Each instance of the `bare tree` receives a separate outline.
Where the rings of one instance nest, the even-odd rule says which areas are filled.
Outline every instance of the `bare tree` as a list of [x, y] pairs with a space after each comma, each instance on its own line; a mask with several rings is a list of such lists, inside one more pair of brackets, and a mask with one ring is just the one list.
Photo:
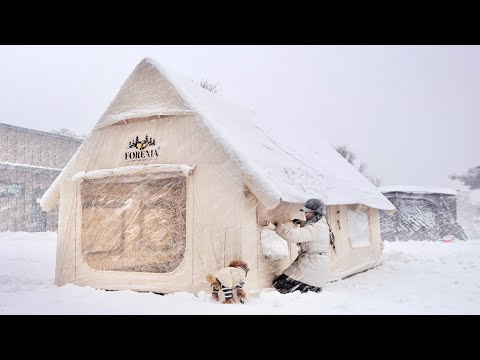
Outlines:
[[381, 179], [377, 177], [367, 176], [365, 177], [377, 187], [381, 186]]
[[87, 135], [83, 134], [78, 134], [69, 129], [65, 128], [61, 128], [57, 130], [52, 130], [49, 132], [56, 134], [71, 137], [85, 139]]
[[473, 190], [480, 189], [480, 165], [473, 168], [468, 169], [467, 171], [462, 174], [453, 174], [449, 175], [449, 178], [453, 180], [458, 180], [461, 182], [471, 190]]
[[358, 167], [358, 171], [365, 176], [367, 176], [367, 170], [368, 166], [366, 162], [361, 162], [359, 166]]
[[336, 151], [346, 159], [350, 164], [354, 165], [356, 159], [356, 155], [345, 145], [339, 145], [335, 147]]
[[199, 82], [197, 82], [198, 85], [203, 88], [213, 93], [218, 94], [219, 94], [221, 90], [218, 82], [216, 83], [211, 82], [208, 80], [202, 80]]
[[353, 166], [366, 178], [373, 184], [377, 187], [381, 185], [381, 179], [377, 177], [373, 177], [368, 174], [367, 170], [368, 166], [366, 162], [362, 162], [357, 166], [356, 162], [357, 158], [356, 154], [350, 149], [349, 149], [347, 145], [339, 145], [334, 148], [341, 155]]

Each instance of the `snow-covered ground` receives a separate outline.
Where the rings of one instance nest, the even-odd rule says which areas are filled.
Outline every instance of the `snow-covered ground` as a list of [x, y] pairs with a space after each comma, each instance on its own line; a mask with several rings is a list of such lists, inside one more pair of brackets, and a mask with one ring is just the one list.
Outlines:
[[56, 245], [56, 233], [0, 233], [0, 314], [480, 314], [480, 240], [448, 243], [436, 242], [413, 242], [385, 243], [383, 264], [376, 268], [341, 281], [328, 284], [322, 293], [292, 294], [282, 295], [274, 291], [267, 291], [251, 297], [247, 304], [224, 305], [210, 301], [208, 294], [203, 292], [196, 295], [188, 293], [179, 293], [163, 296], [150, 293], [138, 293], [131, 291], [106, 291], [71, 285], [60, 287], [53, 285]]

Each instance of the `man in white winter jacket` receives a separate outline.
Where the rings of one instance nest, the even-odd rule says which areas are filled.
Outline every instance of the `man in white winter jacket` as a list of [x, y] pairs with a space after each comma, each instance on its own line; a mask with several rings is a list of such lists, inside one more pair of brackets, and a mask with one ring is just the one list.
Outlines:
[[325, 218], [325, 207], [322, 201], [318, 199], [308, 199], [301, 211], [305, 211], [306, 221], [294, 221], [297, 225], [292, 229], [283, 224], [278, 224], [276, 228], [276, 233], [288, 242], [297, 243], [300, 248], [300, 253], [294, 262], [278, 277], [273, 282], [273, 286], [281, 293], [287, 293], [299, 290], [303, 293], [309, 291], [320, 292], [326, 282], [328, 274], [328, 252], [330, 241], [330, 236], [329, 227]]

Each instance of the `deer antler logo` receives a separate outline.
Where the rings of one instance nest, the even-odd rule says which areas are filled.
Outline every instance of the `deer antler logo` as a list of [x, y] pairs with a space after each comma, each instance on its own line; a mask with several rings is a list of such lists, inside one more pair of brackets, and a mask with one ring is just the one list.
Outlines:
[[155, 144], [155, 139], [151, 137], [149, 138], [147, 133], [144, 140], [140, 140], [138, 135], [133, 139], [134, 140], [129, 142], [129, 144], [128, 148], [134, 148], [138, 150], [143, 150], [149, 146], [154, 146]]

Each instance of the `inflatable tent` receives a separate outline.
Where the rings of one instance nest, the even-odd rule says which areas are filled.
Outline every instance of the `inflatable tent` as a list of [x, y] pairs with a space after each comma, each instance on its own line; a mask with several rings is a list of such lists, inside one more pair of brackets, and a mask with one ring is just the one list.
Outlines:
[[[341, 278], [367, 269], [381, 262], [381, 242], [378, 209], [393, 210], [394, 206], [367, 180], [329, 145], [320, 141], [315, 143], [316, 154], [310, 151], [306, 145], [293, 150], [274, 141], [262, 129], [254, 114], [195, 84], [167, 71], [152, 59], [144, 59], [134, 70], [81, 146], [42, 198], [41, 205], [45, 212], [59, 204], [59, 222], [55, 280], [58, 285], [70, 283], [114, 290], [127, 289], [164, 293], [207, 289], [205, 274], [226, 266], [231, 259], [240, 258], [248, 262], [251, 269], [246, 282], [246, 290], [256, 290], [271, 286], [271, 280], [292, 262], [297, 254], [296, 247], [281, 243], [262, 225], [269, 221], [286, 221], [303, 216], [299, 210], [307, 198], [319, 198], [327, 204], [328, 218], [336, 237], [336, 249], [330, 251], [332, 279]], [[275, 245], [282, 250], [271, 257]], [[272, 249], [264, 249], [276, 242]]]

